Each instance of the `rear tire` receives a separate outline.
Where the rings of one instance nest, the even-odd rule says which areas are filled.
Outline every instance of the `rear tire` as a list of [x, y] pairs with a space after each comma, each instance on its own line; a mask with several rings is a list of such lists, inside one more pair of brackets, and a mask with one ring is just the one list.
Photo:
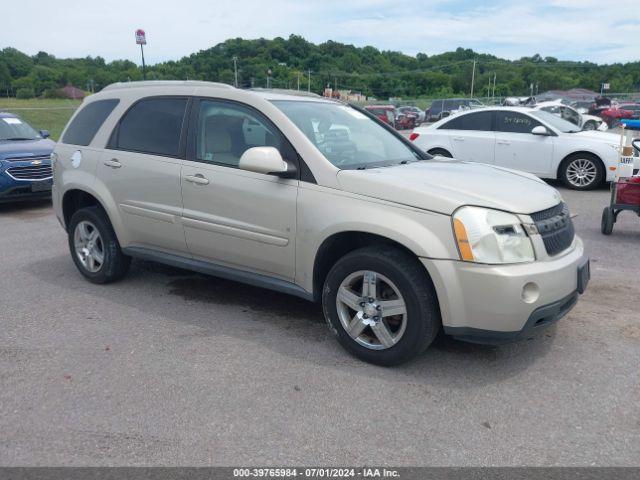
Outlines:
[[69, 223], [68, 234], [68, 242], [72, 258], [76, 266], [82, 275], [92, 283], [103, 284], [114, 282], [121, 279], [127, 272], [130, 266], [131, 258], [123, 254], [114, 231], [106, 214], [102, 208], [94, 206], [80, 209], [73, 214]]
[[605, 180], [605, 171], [603, 163], [597, 156], [587, 153], [578, 153], [568, 156], [561, 164], [559, 170], [559, 178], [567, 187], [576, 190], [591, 190], [600, 186]]
[[331, 269], [325, 281], [322, 297], [323, 311], [330, 329], [344, 348], [359, 359], [378, 365], [389, 366], [400, 364], [417, 356], [429, 346], [440, 330], [441, 322], [437, 298], [432, 282], [419, 262], [407, 253], [389, 246], [376, 246], [358, 249], [342, 257]]
[[440, 156], [448, 158], [453, 158], [452, 154], [448, 151], [444, 149], [439, 148], [435, 148], [433, 149], [428, 151], [429, 154], [433, 156]]
[[605, 207], [602, 212], [601, 227], [601, 232], [605, 235], [611, 235], [615, 221], [615, 217], [611, 207]]

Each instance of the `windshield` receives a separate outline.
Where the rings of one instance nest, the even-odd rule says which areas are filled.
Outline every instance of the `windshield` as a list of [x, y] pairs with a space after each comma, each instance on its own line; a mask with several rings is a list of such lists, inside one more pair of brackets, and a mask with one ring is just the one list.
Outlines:
[[18, 118], [14, 117], [0, 117], [0, 141], [15, 140], [30, 140], [39, 138], [39, 134], [29, 125]]
[[561, 132], [566, 133], [574, 133], [580, 131], [576, 126], [576, 125], [557, 116], [551, 113], [544, 111], [540, 110], [530, 111], [530, 115], [550, 125], [555, 129]]
[[326, 102], [276, 100], [272, 101], [307, 137], [332, 164], [341, 169], [356, 169], [405, 163], [422, 159], [419, 155], [406, 144], [369, 117], [350, 106]]

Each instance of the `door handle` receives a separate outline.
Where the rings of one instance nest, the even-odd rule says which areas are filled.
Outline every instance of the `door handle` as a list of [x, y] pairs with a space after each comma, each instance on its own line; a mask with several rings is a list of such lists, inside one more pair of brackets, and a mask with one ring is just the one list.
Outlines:
[[510, 145], [510, 142], [506, 141], [497, 141], [497, 144], [502, 145]]
[[207, 185], [211, 182], [201, 174], [197, 174], [195, 175], [185, 175], [184, 179], [189, 182], [200, 185]]
[[122, 166], [122, 164], [116, 159], [110, 159], [112, 160], [107, 160], [103, 162], [104, 165], [114, 169], [121, 168]]
[[464, 137], [453, 137], [453, 140], [456, 141], [464, 141]]

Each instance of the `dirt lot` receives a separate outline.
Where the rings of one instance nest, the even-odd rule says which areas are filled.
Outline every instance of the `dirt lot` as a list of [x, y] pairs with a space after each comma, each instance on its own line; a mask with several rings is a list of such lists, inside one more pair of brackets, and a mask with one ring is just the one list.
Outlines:
[[640, 454], [640, 313], [640, 219], [630, 214], [623, 215], [610, 238], [599, 233], [600, 212], [607, 201], [608, 190], [579, 193], [561, 189], [592, 259], [593, 278], [587, 292], [569, 316], [533, 340], [501, 347], [482, 347], [442, 338], [419, 360], [398, 368], [386, 369], [364, 364], [348, 356], [325, 331], [319, 307], [291, 297], [149, 263], [137, 262], [124, 282], [108, 286], [90, 285], [78, 275], [67, 252], [66, 237], [46, 203], [0, 207], [0, 465], [278, 465], [287, 464], [356, 465], [638, 465]]

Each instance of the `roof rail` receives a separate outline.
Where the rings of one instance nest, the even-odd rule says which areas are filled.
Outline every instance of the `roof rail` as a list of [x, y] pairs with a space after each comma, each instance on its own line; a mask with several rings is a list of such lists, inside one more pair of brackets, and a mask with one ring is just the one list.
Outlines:
[[136, 88], [142, 88], [176, 86], [187, 86], [198, 87], [196, 86], [230, 89], [234, 89], [234, 87], [230, 85], [222, 83], [191, 80], [152, 80], [148, 81], [141, 81], [119, 82], [108, 85], [102, 91], [109, 90]]
[[269, 88], [265, 88], [256, 87], [247, 89], [251, 91], [262, 92], [270, 92], [284, 94], [289, 95], [293, 95], [307, 97], [316, 97], [325, 98], [315, 93], [299, 90], [289, 89]]

